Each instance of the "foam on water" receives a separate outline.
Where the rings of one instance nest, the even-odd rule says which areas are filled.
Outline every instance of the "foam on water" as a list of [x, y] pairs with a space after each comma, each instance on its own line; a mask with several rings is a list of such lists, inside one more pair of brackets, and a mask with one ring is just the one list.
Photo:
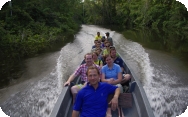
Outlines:
[[[181, 114], [186, 108], [188, 100], [188, 88], [186, 85], [182, 85], [183, 83], [179, 81], [178, 74], [170, 66], [166, 65], [171, 63], [164, 64], [161, 60], [157, 61], [157, 63], [151, 63], [150, 58], [150, 56], [140, 44], [125, 39], [122, 35], [118, 34], [115, 34], [113, 38], [115, 38], [114, 40], [116, 44], [115, 44], [118, 51], [128, 63], [133, 70], [136, 74], [142, 84], [154, 113], [156, 117], [176, 117], [176, 116]], [[170, 59], [171, 58], [166, 59], [169, 61]]]
[[2, 109], [7, 115], [15, 117], [26, 116], [36, 116], [40, 117], [48, 115], [53, 107], [52, 105], [55, 103], [59, 94], [59, 90], [57, 90], [58, 88], [56, 84], [57, 84], [57, 80], [56, 79], [55, 74], [51, 73], [53, 74], [49, 74], [41, 80], [37, 82], [28, 84], [28, 86], [24, 91], [16, 93], [16, 94], [11, 96], [6, 102], [1, 105]]
[[[174, 75], [168, 74], [163, 71], [163, 69], [156, 69], [154, 70], [155, 76], [152, 80], [150, 86], [145, 86], [145, 92], [150, 95], [149, 98], [150, 103], [154, 111], [155, 116], [158, 117], [174, 117], [181, 114], [186, 108], [188, 100], [188, 87], [181, 84], [183, 83], [179, 82], [178, 81], [178, 77]], [[165, 68], [165, 65], [164, 66]]]
[[[154, 76], [153, 72], [153, 68], [150, 64], [150, 61], [148, 53], [146, 53], [144, 48], [139, 44], [138, 43], [127, 40], [121, 35], [117, 33], [117, 34], [113, 37], [117, 39], [115, 39], [116, 47], [118, 51], [122, 56], [123, 54], [123, 58], [129, 61], [130, 66], [134, 66], [130, 68], [132, 69], [136, 69], [134, 70], [139, 78], [141, 83], [145, 85], [148, 84], [150, 84], [150, 79]], [[136, 68], [133, 68], [134, 67]]]

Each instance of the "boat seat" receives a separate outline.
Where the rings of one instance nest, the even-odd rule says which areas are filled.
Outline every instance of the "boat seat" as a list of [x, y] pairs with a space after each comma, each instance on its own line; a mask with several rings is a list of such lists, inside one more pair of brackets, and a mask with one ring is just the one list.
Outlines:
[[[130, 93], [120, 93], [118, 100], [118, 105], [123, 108], [131, 108], [132, 106], [132, 94]], [[108, 96], [108, 103], [111, 101], [114, 95], [115, 94], [112, 94]], [[108, 104], [109, 107], [112, 105]]]
[[[131, 108], [133, 104], [132, 100], [133, 102], [132, 98], [132, 94], [130, 93], [120, 93], [118, 100], [118, 104], [119, 108], [123, 108], [123, 109], [130, 108]], [[108, 103], [109, 103], [111, 99], [112, 101], [112, 99], [114, 95], [115, 94], [112, 94], [108, 96]], [[110, 106], [112, 105], [108, 104], [108, 107], [112, 107]], [[122, 110], [120, 109], [120, 113], [122, 113]], [[118, 115], [121, 117], [122, 117], [122, 114]], [[115, 114], [117, 116], [114, 112], [113, 115]]]

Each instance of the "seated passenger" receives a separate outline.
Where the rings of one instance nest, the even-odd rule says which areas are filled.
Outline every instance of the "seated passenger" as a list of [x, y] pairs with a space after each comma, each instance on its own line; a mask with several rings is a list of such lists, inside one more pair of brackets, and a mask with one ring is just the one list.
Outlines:
[[[113, 64], [113, 60], [110, 55], [107, 55], [105, 59], [106, 63], [107, 64], [103, 66], [102, 69], [102, 76], [101, 80], [102, 82], [106, 82], [113, 85], [117, 85], [121, 86], [120, 83], [122, 80], [122, 72], [120, 66], [114, 63]], [[120, 91], [123, 92], [123, 90]]]
[[105, 36], [102, 36], [101, 40], [102, 44], [101, 43], [103, 49], [104, 47], [105, 49], [105, 44], [104, 44], [106, 39]]
[[106, 34], [105, 32], [108, 42], [110, 42], [110, 46], [113, 46], [113, 40], [110, 36], [110, 33], [108, 31]]
[[82, 84], [76, 85], [72, 87], [71, 86], [71, 91], [73, 95], [73, 102], [74, 104], [75, 94], [77, 94], [80, 89], [84, 86], [83, 84], [88, 81], [87, 80], [86, 72], [88, 68], [88, 67], [92, 66], [96, 66], [100, 71], [100, 67], [97, 65], [93, 63], [92, 53], [87, 53], [84, 57], [84, 59], [86, 63], [79, 66], [75, 72], [71, 75], [67, 81], [67, 82], [64, 83], [64, 86], [69, 85], [70, 85], [70, 84], [75, 78], [75, 77], [80, 75]]
[[98, 53], [96, 51], [92, 53], [93, 60], [95, 64], [100, 66], [101, 69], [103, 65], [103, 64], [102, 60], [98, 59]]
[[121, 84], [124, 84], [128, 82], [129, 80], [130, 82], [131, 76], [132, 75], [125, 73], [124, 68], [123, 61], [118, 55], [117, 57], [117, 53], [115, 47], [111, 47], [110, 50], [110, 55], [112, 58], [114, 62], [114, 63], [118, 64], [121, 68], [123, 74], [123, 78], [121, 82]]
[[[110, 55], [110, 49], [112, 46], [111, 47], [109, 42], [104, 43], [106, 44], [105, 48], [106, 47], [103, 51], [103, 55], [102, 53], [103, 56], [102, 56], [104, 60], [106, 56], [109, 55]], [[103, 61], [103, 65], [107, 64], [106, 63], [106, 61]], [[117, 56], [119, 56], [118, 53]]]
[[[103, 66], [102, 69], [102, 76], [101, 80], [102, 82], [106, 82], [110, 84], [115, 85], [119, 87], [121, 92], [123, 93], [123, 89], [120, 83], [121, 83], [122, 79], [122, 74], [120, 66], [114, 63], [113, 64], [113, 60], [110, 55], [107, 55], [105, 59], [106, 63], [107, 64]], [[111, 116], [111, 108], [108, 108], [107, 113], [107, 114]], [[120, 114], [120, 109], [118, 108], [119, 116]], [[123, 113], [122, 114], [123, 116]]]
[[99, 40], [96, 45], [95, 44], [94, 49], [93, 47], [91, 51], [93, 52], [97, 49], [99, 48], [102, 49], [101, 42]]
[[102, 53], [104, 59], [107, 55], [111, 54], [110, 53], [110, 44], [111, 43], [107, 42], [105, 44], [105, 49], [103, 51], [103, 55]]
[[104, 51], [100, 48], [96, 48], [96, 50], [95, 50], [98, 54], [98, 59], [102, 60], [103, 61], [102, 55], [102, 51]]
[[95, 48], [98, 42], [98, 40], [94, 40], [94, 46], [93, 44], [92, 49]]
[[73, 108], [72, 117], [79, 117], [79, 113], [80, 115], [80, 117], [104, 117], [106, 116], [106, 112], [108, 105], [107, 99], [109, 94], [113, 94], [114, 92], [114, 96], [110, 102], [112, 110], [116, 110], [116, 109], [118, 106], [118, 98], [120, 94], [120, 89], [116, 86], [111, 85], [106, 83], [103, 83], [99, 82], [100, 78], [100, 73], [98, 69], [98, 68], [92, 66], [88, 68], [86, 74], [87, 74], [88, 82], [86, 86], [78, 92], [75, 103]]
[[100, 32], [97, 32], [97, 35], [95, 36], [95, 40], [101, 40], [102, 36], [100, 36]]

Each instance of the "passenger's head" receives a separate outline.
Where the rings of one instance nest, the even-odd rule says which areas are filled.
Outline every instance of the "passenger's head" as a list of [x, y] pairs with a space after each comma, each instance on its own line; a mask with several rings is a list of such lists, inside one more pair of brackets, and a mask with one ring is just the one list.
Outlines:
[[97, 35], [100, 36], [100, 32], [97, 32]]
[[102, 46], [101, 45], [101, 42], [99, 40], [96, 45], [98, 47]]
[[100, 72], [98, 68], [93, 66], [91, 66], [87, 69], [86, 76], [87, 74], [88, 81], [92, 86], [97, 85], [98, 85], [98, 83], [100, 80]]
[[99, 40], [94, 40], [94, 44], [97, 45], [98, 41]]
[[105, 36], [102, 36], [101, 41], [104, 42], [105, 42]]
[[102, 51], [102, 49], [100, 48], [96, 48], [96, 50], [95, 50], [98, 54], [99, 55]]
[[105, 33], [107, 37], [111, 34], [108, 32]]
[[92, 54], [93, 60], [97, 60], [98, 59], [98, 55], [99, 55], [95, 50]]
[[110, 44], [111, 43], [107, 42], [105, 44], [106, 49], [110, 49]]
[[87, 65], [89, 66], [93, 64], [92, 53], [88, 53], [86, 54], [85, 54], [84, 58]]
[[113, 58], [117, 57], [116, 56], [116, 50], [114, 46], [110, 47], [110, 56]]
[[88, 67], [86, 74], [88, 77], [89, 73], [90, 70], [95, 70], [98, 75], [100, 75], [100, 72], [98, 68], [94, 66], [90, 66], [91, 67]]
[[113, 64], [113, 60], [111, 56], [110, 55], [106, 55], [105, 57], [105, 61], [108, 66]]
[[113, 46], [110, 46], [110, 49], [117, 49]]

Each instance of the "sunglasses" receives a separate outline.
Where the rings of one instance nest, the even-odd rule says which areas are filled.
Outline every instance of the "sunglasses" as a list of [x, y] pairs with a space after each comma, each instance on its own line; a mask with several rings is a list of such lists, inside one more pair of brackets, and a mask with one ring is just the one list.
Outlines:
[[107, 47], [111, 47], [109, 46], [104, 46]]

